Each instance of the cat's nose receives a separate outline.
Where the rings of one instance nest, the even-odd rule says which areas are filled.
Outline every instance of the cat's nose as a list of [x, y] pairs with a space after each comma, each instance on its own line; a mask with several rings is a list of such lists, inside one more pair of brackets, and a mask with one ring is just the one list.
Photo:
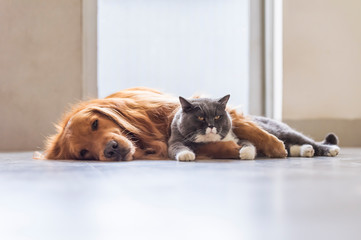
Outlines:
[[210, 124], [207, 126], [212, 129], [214, 126]]

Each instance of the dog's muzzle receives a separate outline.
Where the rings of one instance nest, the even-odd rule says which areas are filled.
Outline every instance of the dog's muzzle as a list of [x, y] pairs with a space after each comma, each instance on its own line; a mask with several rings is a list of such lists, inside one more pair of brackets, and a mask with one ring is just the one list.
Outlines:
[[106, 145], [104, 151], [104, 155], [107, 159], [117, 161], [125, 160], [126, 157], [130, 150], [129, 148], [124, 148], [119, 145], [115, 140], [110, 140]]

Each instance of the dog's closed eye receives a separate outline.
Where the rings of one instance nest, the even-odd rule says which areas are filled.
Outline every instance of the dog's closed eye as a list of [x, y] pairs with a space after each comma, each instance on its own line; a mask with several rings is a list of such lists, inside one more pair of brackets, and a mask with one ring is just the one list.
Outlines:
[[97, 120], [93, 121], [93, 122], [91, 126], [92, 130], [95, 131], [98, 129], [98, 120]]

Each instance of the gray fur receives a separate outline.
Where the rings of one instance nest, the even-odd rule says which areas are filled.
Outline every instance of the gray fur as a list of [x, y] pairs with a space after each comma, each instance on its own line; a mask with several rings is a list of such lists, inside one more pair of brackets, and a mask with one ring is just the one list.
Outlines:
[[310, 144], [313, 148], [315, 152], [314, 155], [317, 156], [328, 156], [330, 149], [330, 145], [338, 145], [338, 139], [336, 135], [332, 133], [328, 134], [323, 142], [317, 142], [301, 133], [296, 131], [290, 127], [286, 124], [275, 120], [263, 117], [256, 116], [253, 117], [253, 121], [258, 124], [261, 128], [270, 133], [274, 135], [285, 143], [286, 149], [290, 154], [290, 147], [293, 145], [299, 145]]
[[[201, 143], [196, 143], [197, 136], [205, 135], [207, 127], [215, 127], [220, 138], [221, 141], [230, 131], [232, 126], [231, 124], [231, 120], [225, 109], [230, 95], [224, 97], [216, 100], [207, 98], [191, 99], [187, 100], [181, 97], [180, 96], [181, 109], [176, 113], [171, 126], [171, 135], [169, 141], [168, 153], [171, 158], [175, 159], [178, 153], [187, 150], [193, 152], [196, 146]], [[203, 117], [205, 120], [199, 120], [198, 117]], [[221, 116], [217, 121], [215, 118], [216, 116]]]

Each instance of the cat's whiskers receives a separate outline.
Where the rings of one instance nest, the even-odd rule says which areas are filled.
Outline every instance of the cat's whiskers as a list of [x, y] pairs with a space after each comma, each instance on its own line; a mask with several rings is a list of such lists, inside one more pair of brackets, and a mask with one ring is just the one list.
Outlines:
[[198, 134], [199, 130], [195, 131], [197, 132], [192, 132], [188, 133], [185, 137], [184, 135], [184, 140], [193, 142], [195, 138], [196, 135]]

